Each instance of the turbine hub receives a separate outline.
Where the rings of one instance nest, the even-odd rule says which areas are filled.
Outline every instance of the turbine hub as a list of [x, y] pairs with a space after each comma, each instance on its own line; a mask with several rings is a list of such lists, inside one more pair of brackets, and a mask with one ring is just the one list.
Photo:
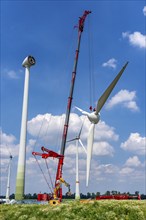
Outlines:
[[96, 114], [96, 112], [91, 112], [93, 113], [89, 113], [87, 116], [91, 123], [96, 124], [99, 122], [100, 118], [100, 114]]

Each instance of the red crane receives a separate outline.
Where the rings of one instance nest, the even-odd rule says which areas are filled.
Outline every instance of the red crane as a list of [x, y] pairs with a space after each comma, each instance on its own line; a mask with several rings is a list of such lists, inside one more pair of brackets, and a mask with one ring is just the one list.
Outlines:
[[[71, 83], [70, 91], [68, 99], [66, 114], [66, 116], [63, 133], [62, 138], [61, 149], [60, 154], [42, 147], [42, 150], [48, 152], [46, 153], [42, 153], [32, 152], [33, 155], [38, 155], [43, 157], [41, 158], [45, 158], [45, 159], [49, 157], [57, 158], [58, 160], [58, 164], [55, 183], [56, 195], [57, 197], [61, 202], [62, 198], [62, 189], [61, 184], [58, 188], [59, 181], [62, 180], [62, 174], [64, 157], [66, 144], [66, 140], [68, 131], [70, 114], [73, 96], [75, 82], [77, 69], [78, 60], [80, 47], [81, 38], [84, 27], [84, 23], [87, 16], [87, 15], [91, 13], [91, 11], [89, 11], [85, 10], [82, 16], [82, 17], [79, 18], [78, 25], [78, 35], [77, 48], [75, 54], [74, 66], [73, 67]], [[64, 182], [66, 183], [65, 180]]]

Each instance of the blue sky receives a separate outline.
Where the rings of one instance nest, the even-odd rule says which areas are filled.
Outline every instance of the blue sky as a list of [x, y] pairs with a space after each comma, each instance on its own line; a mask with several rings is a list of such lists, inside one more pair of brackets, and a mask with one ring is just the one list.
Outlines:
[[[74, 107], [77, 106], [88, 111], [91, 104], [95, 106], [98, 99], [125, 63], [130, 61], [124, 73], [101, 112], [101, 121], [96, 127], [89, 188], [85, 186], [86, 157], [81, 148], [79, 149], [80, 189], [82, 193], [99, 191], [103, 193], [108, 190], [114, 190], [133, 193], [137, 190], [146, 194], [145, 181], [146, 181], [145, 168], [146, 162], [145, 153], [146, 142], [145, 131], [145, 64], [146, 37], [145, 33], [146, 17], [146, 1], [82, 1], [1, 1], [1, 8], [1, 172], [1, 194], [5, 194], [7, 177], [7, 168], [9, 161], [8, 149], [14, 157], [13, 160], [11, 180], [11, 193], [15, 193], [15, 185], [18, 155], [24, 80], [24, 69], [21, 64], [26, 56], [31, 55], [36, 58], [36, 65], [31, 68], [29, 91], [28, 126], [27, 137], [27, 163], [25, 193], [44, 192], [48, 190], [38, 167], [31, 154], [32, 150], [39, 151], [42, 145], [55, 151], [59, 152], [68, 96], [77, 40], [77, 29], [73, 27], [78, 24], [78, 20], [85, 10], [93, 11], [87, 18], [82, 38], [79, 59], [69, 131], [69, 138], [75, 137], [78, 133], [84, 118]], [[75, 143], [66, 146], [66, 154], [63, 175], [66, 181], [71, 183], [72, 192], [75, 190]], [[82, 141], [86, 147], [89, 123], [88, 119], [85, 119], [83, 131], [81, 137]], [[50, 165], [51, 173], [55, 176], [56, 162], [51, 160]], [[93, 80], [89, 80], [91, 72]], [[38, 157], [43, 167], [43, 161]]]

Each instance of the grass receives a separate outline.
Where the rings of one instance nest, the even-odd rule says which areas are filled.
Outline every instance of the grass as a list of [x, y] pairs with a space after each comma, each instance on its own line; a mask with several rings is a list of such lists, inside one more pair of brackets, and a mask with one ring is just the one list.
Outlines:
[[0, 219], [3, 220], [42, 220], [46, 219], [53, 220], [67, 220], [71, 219], [82, 220], [86, 219], [87, 220], [146, 220], [146, 201], [132, 200], [126, 200], [128, 201], [123, 200], [117, 201], [119, 200], [109, 200], [91, 201], [87, 203], [82, 203], [72, 200], [71, 202], [63, 201], [60, 205], [56, 206], [45, 205], [31, 204], [26, 204], [4, 205], [0, 205]]

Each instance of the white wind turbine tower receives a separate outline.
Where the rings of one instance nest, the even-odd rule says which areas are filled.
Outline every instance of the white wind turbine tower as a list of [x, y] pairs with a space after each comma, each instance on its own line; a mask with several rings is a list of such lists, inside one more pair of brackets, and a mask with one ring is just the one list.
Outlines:
[[84, 150], [87, 155], [87, 153], [86, 148], [84, 146], [80, 138], [81, 133], [83, 125], [83, 123], [78, 136], [75, 136], [77, 137], [66, 142], [68, 142], [75, 141], [76, 139], [76, 183], [75, 198], [76, 200], [80, 199], [80, 195], [79, 184], [79, 161], [78, 150], [78, 146], [79, 142], [80, 144]]
[[25, 173], [26, 155], [26, 139], [27, 123], [27, 119], [28, 103], [28, 99], [29, 83], [30, 67], [35, 64], [35, 59], [31, 56], [29, 56], [25, 58], [22, 64], [22, 65], [25, 69], [25, 74], [24, 93], [23, 99], [22, 118], [21, 125], [20, 142], [19, 153], [17, 171], [16, 186], [15, 199], [18, 200], [23, 200], [24, 193], [25, 177]]
[[90, 169], [91, 163], [91, 159], [93, 148], [94, 133], [95, 125], [96, 124], [99, 122], [100, 118], [100, 111], [111, 93], [113, 89], [117, 83], [121, 76], [128, 64], [128, 61], [123, 67], [115, 78], [112, 82], [107, 88], [100, 98], [99, 99], [97, 103], [96, 110], [94, 112], [90, 113], [87, 112], [77, 107], [76, 107], [80, 112], [81, 110], [82, 114], [86, 115], [91, 123], [91, 127], [90, 125], [87, 141], [87, 164], [86, 182], [86, 186], [88, 186], [89, 180]]

